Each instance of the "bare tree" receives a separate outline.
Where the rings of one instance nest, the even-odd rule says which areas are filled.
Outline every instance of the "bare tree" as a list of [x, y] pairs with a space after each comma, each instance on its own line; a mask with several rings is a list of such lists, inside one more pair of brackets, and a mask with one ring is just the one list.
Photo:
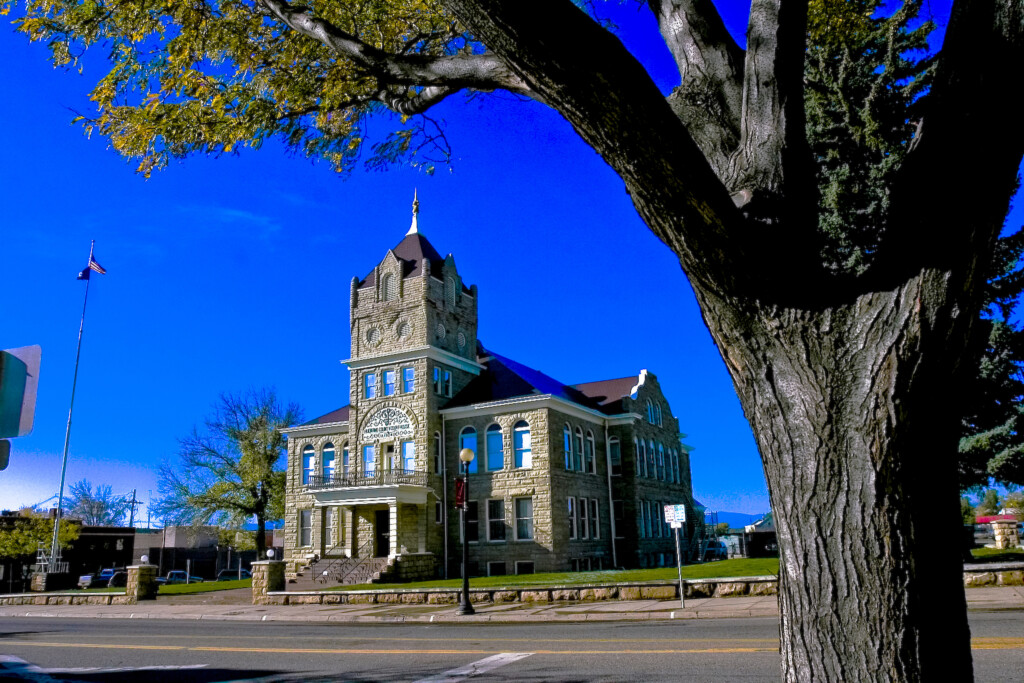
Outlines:
[[91, 484], [88, 480], [84, 479], [71, 485], [67, 505], [67, 515], [80, 518], [84, 524], [95, 526], [118, 526], [123, 524], [131, 509], [132, 503], [131, 499], [125, 496], [113, 496], [110, 485], [98, 485], [94, 491]]
[[179, 464], [164, 463], [159, 472], [159, 490], [162, 495], [153, 510], [166, 523], [197, 524], [219, 522], [238, 527], [254, 518], [257, 526], [255, 541], [258, 557], [264, 557], [266, 548], [265, 533], [267, 520], [280, 519], [284, 513], [285, 474], [280, 465], [285, 453], [286, 441], [280, 429], [300, 422], [301, 410], [294, 404], [283, 405], [277, 399], [274, 390], [250, 390], [242, 395], [223, 394], [210, 417], [205, 422], [205, 430], [194, 429], [192, 434], [180, 441]]

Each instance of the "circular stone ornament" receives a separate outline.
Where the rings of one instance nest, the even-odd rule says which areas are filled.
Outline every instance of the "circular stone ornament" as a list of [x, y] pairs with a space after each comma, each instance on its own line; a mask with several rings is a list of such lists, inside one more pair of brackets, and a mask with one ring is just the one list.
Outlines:
[[404, 339], [408, 338], [411, 334], [411, 326], [408, 322], [403, 320], [398, 323], [396, 327], [396, 337], [399, 339]]
[[446, 328], [442, 323], [438, 323], [435, 329], [435, 334], [438, 340], [444, 340], [446, 336]]
[[465, 348], [467, 342], [465, 334], [461, 330], [457, 335], [457, 344], [459, 349], [461, 350]]
[[375, 345], [379, 343], [381, 339], [381, 333], [379, 327], [372, 327], [367, 330], [365, 337], [367, 342], [372, 345]]

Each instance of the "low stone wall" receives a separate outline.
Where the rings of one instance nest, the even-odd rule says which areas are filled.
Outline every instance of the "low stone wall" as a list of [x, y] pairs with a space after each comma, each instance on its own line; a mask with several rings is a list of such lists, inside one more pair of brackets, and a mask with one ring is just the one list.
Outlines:
[[964, 576], [964, 587], [1006, 586], [1017, 586], [1024, 585], [1024, 562], [1012, 562], [1010, 563], [996, 563], [984, 565], [978, 564], [971, 564], [965, 565]]
[[[643, 582], [631, 583], [538, 587], [499, 587], [470, 589], [470, 600], [474, 603], [588, 602], [610, 600], [659, 600], [679, 598], [679, 582]], [[453, 604], [459, 603], [460, 589], [441, 588], [437, 589], [406, 589], [292, 592], [269, 592], [261, 597], [254, 594], [254, 604], [300, 605], [311, 604]], [[686, 597], [735, 597], [749, 595], [777, 595], [777, 576], [761, 576], [730, 579], [697, 579], [684, 582]]]
[[95, 593], [70, 592], [66, 593], [52, 593], [44, 594], [32, 593], [0, 595], [0, 606], [29, 605], [128, 605], [138, 603], [135, 599], [125, 593]]
[[436, 563], [436, 558], [433, 553], [407, 553], [397, 557], [395, 568], [399, 579], [404, 582], [423, 581], [435, 578], [437, 570]]

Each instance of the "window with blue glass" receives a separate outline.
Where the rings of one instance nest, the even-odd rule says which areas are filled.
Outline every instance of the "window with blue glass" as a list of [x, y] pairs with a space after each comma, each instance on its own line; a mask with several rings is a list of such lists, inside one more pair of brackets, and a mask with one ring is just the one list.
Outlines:
[[396, 392], [396, 372], [393, 370], [385, 370], [383, 374], [384, 392], [384, 396], [393, 396]]
[[532, 450], [530, 429], [527, 422], [521, 420], [516, 423], [513, 430], [514, 450], [514, 459], [516, 468], [532, 468]]
[[302, 483], [307, 486], [315, 472], [315, 451], [313, 446], [306, 446], [303, 450], [303, 458], [302, 456], [303, 468]]
[[403, 387], [402, 389], [403, 393], [412, 393], [415, 388], [415, 372], [413, 367], [406, 367], [402, 369], [402, 381]]
[[410, 472], [415, 470], [415, 443], [412, 441], [403, 441], [401, 445], [402, 453], [402, 465], [405, 472]]
[[593, 433], [588, 430], [585, 444], [584, 471], [585, 472], [596, 474], [595, 441]]
[[322, 453], [322, 470], [324, 481], [327, 482], [334, 478], [335, 468], [336, 463], [335, 458], [335, 449], [332, 443], [328, 443], [324, 445]]
[[568, 423], [563, 428], [565, 464], [565, 468], [568, 472], [572, 470], [572, 433]]
[[[478, 472], [479, 452], [477, 445], [477, 437], [476, 430], [471, 427], [466, 427], [461, 432], [459, 438], [459, 450], [467, 448], [473, 451], [476, 457], [471, 462], [469, 468], [469, 473], [474, 473]], [[461, 464], [460, 459], [460, 473], [464, 468]]]
[[373, 374], [368, 374], [364, 376], [364, 398], [371, 399], [376, 397], [376, 376]]
[[347, 441], [343, 446], [342, 453], [342, 477], [347, 478], [350, 472], [350, 464], [349, 445]]
[[573, 469], [578, 472], [583, 471], [583, 454], [584, 446], [583, 433], [581, 428], [577, 427], [575, 435], [575, 445], [574, 452]]
[[373, 476], [375, 472], [375, 449], [373, 445], [363, 445], [363, 472], [364, 476]]
[[500, 470], [504, 468], [504, 460], [503, 441], [500, 424], [491, 424], [486, 431], [486, 448], [487, 470], [490, 471]]

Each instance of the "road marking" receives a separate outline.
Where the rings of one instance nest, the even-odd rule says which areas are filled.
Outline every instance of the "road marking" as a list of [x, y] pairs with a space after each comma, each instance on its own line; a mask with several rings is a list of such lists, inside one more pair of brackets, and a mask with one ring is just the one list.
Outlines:
[[458, 668], [447, 671], [415, 682], [416, 683], [457, 683], [471, 677], [476, 676], [527, 657], [534, 653], [501, 653], [496, 655], [479, 660]]

